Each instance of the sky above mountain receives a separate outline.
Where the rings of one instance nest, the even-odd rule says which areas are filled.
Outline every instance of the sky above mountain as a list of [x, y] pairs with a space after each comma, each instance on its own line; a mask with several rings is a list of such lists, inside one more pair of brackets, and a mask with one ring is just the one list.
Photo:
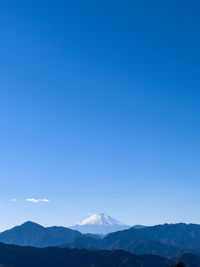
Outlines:
[[141, 224], [149, 225], [167, 222], [189, 222], [200, 223], [199, 204], [200, 172], [199, 168], [200, 152], [200, 79], [199, 75], [200, 63], [200, 17], [200, 2], [196, 0], [192, 1], [138, 1], [63, 1], [37, 1], [13, 0], [0, 2], [0, 178], [1, 185], [0, 202], [0, 231], [28, 220], [35, 221], [44, 225], [72, 225], [96, 212], [105, 212], [129, 225]]

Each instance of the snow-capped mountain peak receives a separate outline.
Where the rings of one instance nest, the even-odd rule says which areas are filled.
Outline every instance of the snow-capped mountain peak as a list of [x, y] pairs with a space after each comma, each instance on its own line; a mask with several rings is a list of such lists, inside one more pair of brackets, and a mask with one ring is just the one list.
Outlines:
[[108, 233], [126, 229], [130, 227], [126, 225], [125, 224], [118, 221], [113, 218], [107, 214], [103, 213], [96, 213], [91, 216], [83, 220], [83, 221], [72, 227], [71, 228], [79, 231], [83, 233], [102, 234], [106, 234]]
[[114, 219], [108, 215], [104, 213], [96, 213], [84, 220], [80, 223], [78, 224], [81, 225], [95, 225], [93, 224], [100, 225], [123, 225], [125, 224], [121, 223], [118, 221]]

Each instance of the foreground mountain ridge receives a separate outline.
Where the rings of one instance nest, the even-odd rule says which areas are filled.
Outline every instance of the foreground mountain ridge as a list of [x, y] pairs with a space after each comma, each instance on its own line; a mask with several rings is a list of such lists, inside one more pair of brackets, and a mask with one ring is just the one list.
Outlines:
[[36, 267], [58, 267], [81, 267], [124, 267], [169, 267], [175, 265], [179, 261], [184, 261], [187, 267], [200, 267], [200, 256], [191, 254], [185, 254], [177, 258], [171, 260], [158, 256], [149, 255], [137, 256], [122, 250], [110, 251], [93, 251], [73, 249], [65, 249], [53, 247], [43, 248], [27, 247], [23, 247], [12, 245], [7, 245], [0, 243], [0, 266], [5, 267]]

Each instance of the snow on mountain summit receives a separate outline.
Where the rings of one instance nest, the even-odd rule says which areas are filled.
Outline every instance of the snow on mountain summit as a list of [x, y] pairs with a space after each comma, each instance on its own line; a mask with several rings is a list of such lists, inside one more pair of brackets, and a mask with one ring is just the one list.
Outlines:
[[108, 215], [104, 213], [97, 213], [95, 214], [94, 214], [88, 218], [84, 220], [80, 223], [78, 224], [81, 225], [89, 225], [87, 224], [95, 225], [93, 224], [100, 225], [124, 225], [124, 224], [114, 219]]
[[72, 227], [71, 228], [79, 231], [83, 233], [100, 234], [109, 234], [107, 233], [123, 230], [128, 228], [130, 227], [116, 220], [110, 216], [104, 213], [96, 213], [89, 217], [83, 220], [83, 221]]

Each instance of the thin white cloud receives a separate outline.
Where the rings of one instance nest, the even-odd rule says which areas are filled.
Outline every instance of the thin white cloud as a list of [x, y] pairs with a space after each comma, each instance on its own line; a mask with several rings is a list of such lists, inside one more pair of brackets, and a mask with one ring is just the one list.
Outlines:
[[15, 198], [9, 200], [12, 202], [16, 202], [18, 200]]
[[45, 202], [50, 202], [50, 200], [45, 198], [41, 199], [31, 198], [27, 198], [26, 201], [34, 203]]
[[40, 200], [43, 202], [50, 202], [50, 200], [45, 198]]

